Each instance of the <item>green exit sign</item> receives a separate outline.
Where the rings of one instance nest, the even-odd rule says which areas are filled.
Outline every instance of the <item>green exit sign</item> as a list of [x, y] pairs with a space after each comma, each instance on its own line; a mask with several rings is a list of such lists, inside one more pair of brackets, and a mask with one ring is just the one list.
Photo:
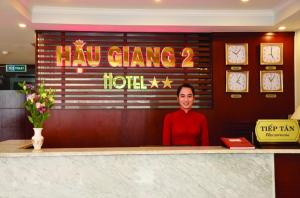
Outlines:
[[6, 67], [6, 72], [26, 72], [27, 70], [27, 65], [21, 64], [7, 64]]

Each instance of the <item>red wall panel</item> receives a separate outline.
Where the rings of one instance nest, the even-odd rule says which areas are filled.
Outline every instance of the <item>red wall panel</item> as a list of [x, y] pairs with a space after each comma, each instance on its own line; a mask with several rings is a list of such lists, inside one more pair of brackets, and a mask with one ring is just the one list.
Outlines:
[[300, 165], [300, 158], [299, 154], [279, 154], [275, 155], [275, 176], [276, 182], [275, 186], [276, 192], [276, 197], [279, 198], [298, 198], [300, 195], [300, 190], [299, 186], [300, 182], [300, 173], [299, 169]]
[[[239, 127], [242, 133], [244, 127], [248, 126], [249, 132], [254, 129], [255, 123], [258, 119], [266, 119], [285, 118], [294, 111], [294, 33], [275, 33], [271, 36], [269, 36], [265, 33], [215, 33], [213, 37], [213, 78], [214, 92], [213, 123], [210, 133], [213, 133], [214, 143], [216, 143], [219, 136], [224, 135], [229, 135], [236, 130], [237, 130], [236, 135], [238, 136]], [[277, 69], [283, 70], [284, 75], [283, 79], [284, 83], [284, 93], [277, 93], [277, 98], [274, 99], [266, 98], [264, 93], [260, 93], [260, 70], [264, 70], [266, 68], [260, 65], [260, 43], [264, 42], [277, 43], [284, 43], [284, 64], [281, 66], [277, 66]], [[242, 66], [242, 70], [249, 70], [249, 92], [242, 94], [242, 98], [238, 99], [231, 99], [230, 94], [225, 92], [225, 71], [230, 69], [230, 67], [225, 65], [225, 43], [248, 43], [248, 48], [249, 56], [248, 65]]]

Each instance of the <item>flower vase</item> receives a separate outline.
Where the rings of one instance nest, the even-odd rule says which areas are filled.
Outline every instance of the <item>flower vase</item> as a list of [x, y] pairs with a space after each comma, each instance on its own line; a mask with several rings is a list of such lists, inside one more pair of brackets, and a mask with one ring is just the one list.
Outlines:
[[43, 146], [44, 137], [41, 135], [43, 128], [33, 128], [34, 132], [34, 136], [32, 138], [32, 143], [35, 151], [36, 150], [41, 150], [42, 144]]

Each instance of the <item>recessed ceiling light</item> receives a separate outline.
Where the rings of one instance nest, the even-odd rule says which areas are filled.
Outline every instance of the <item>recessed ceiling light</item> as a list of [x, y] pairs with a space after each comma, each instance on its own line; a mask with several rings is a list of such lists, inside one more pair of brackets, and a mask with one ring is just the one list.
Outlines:
[[26, 28], [27, 26], [27, 25], [23, 23], [19, 23], [18, 26], [21, 28]]
[[248, 2], [250, 0], [240, 0], [243, 2]]
[[269, 32], [265, 34], [268, 36], [273, 36], [275, 34], [273, 32]]
[[160, 0], [153, 0], [158, 3], [162, 1]]
[[282, 26], [278, 27], [278, 30], [285, 30], [287, 28], [285, 26]]
[[4, 50], [2, 52], [3, 55], [7, 55], [8, 53], [8, 51]]

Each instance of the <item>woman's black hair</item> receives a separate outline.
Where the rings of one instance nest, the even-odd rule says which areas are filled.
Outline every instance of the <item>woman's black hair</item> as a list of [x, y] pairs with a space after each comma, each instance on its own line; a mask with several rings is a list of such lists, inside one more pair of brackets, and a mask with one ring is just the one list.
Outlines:
[[181, 85], [177, 88], [177, 96], [179, 97], [180, 92], [182, 88], [190, 88], [192, 90], [193, 96], [195, 95], [195, 91], [193, 86], [190, 84], [186, 83]]

